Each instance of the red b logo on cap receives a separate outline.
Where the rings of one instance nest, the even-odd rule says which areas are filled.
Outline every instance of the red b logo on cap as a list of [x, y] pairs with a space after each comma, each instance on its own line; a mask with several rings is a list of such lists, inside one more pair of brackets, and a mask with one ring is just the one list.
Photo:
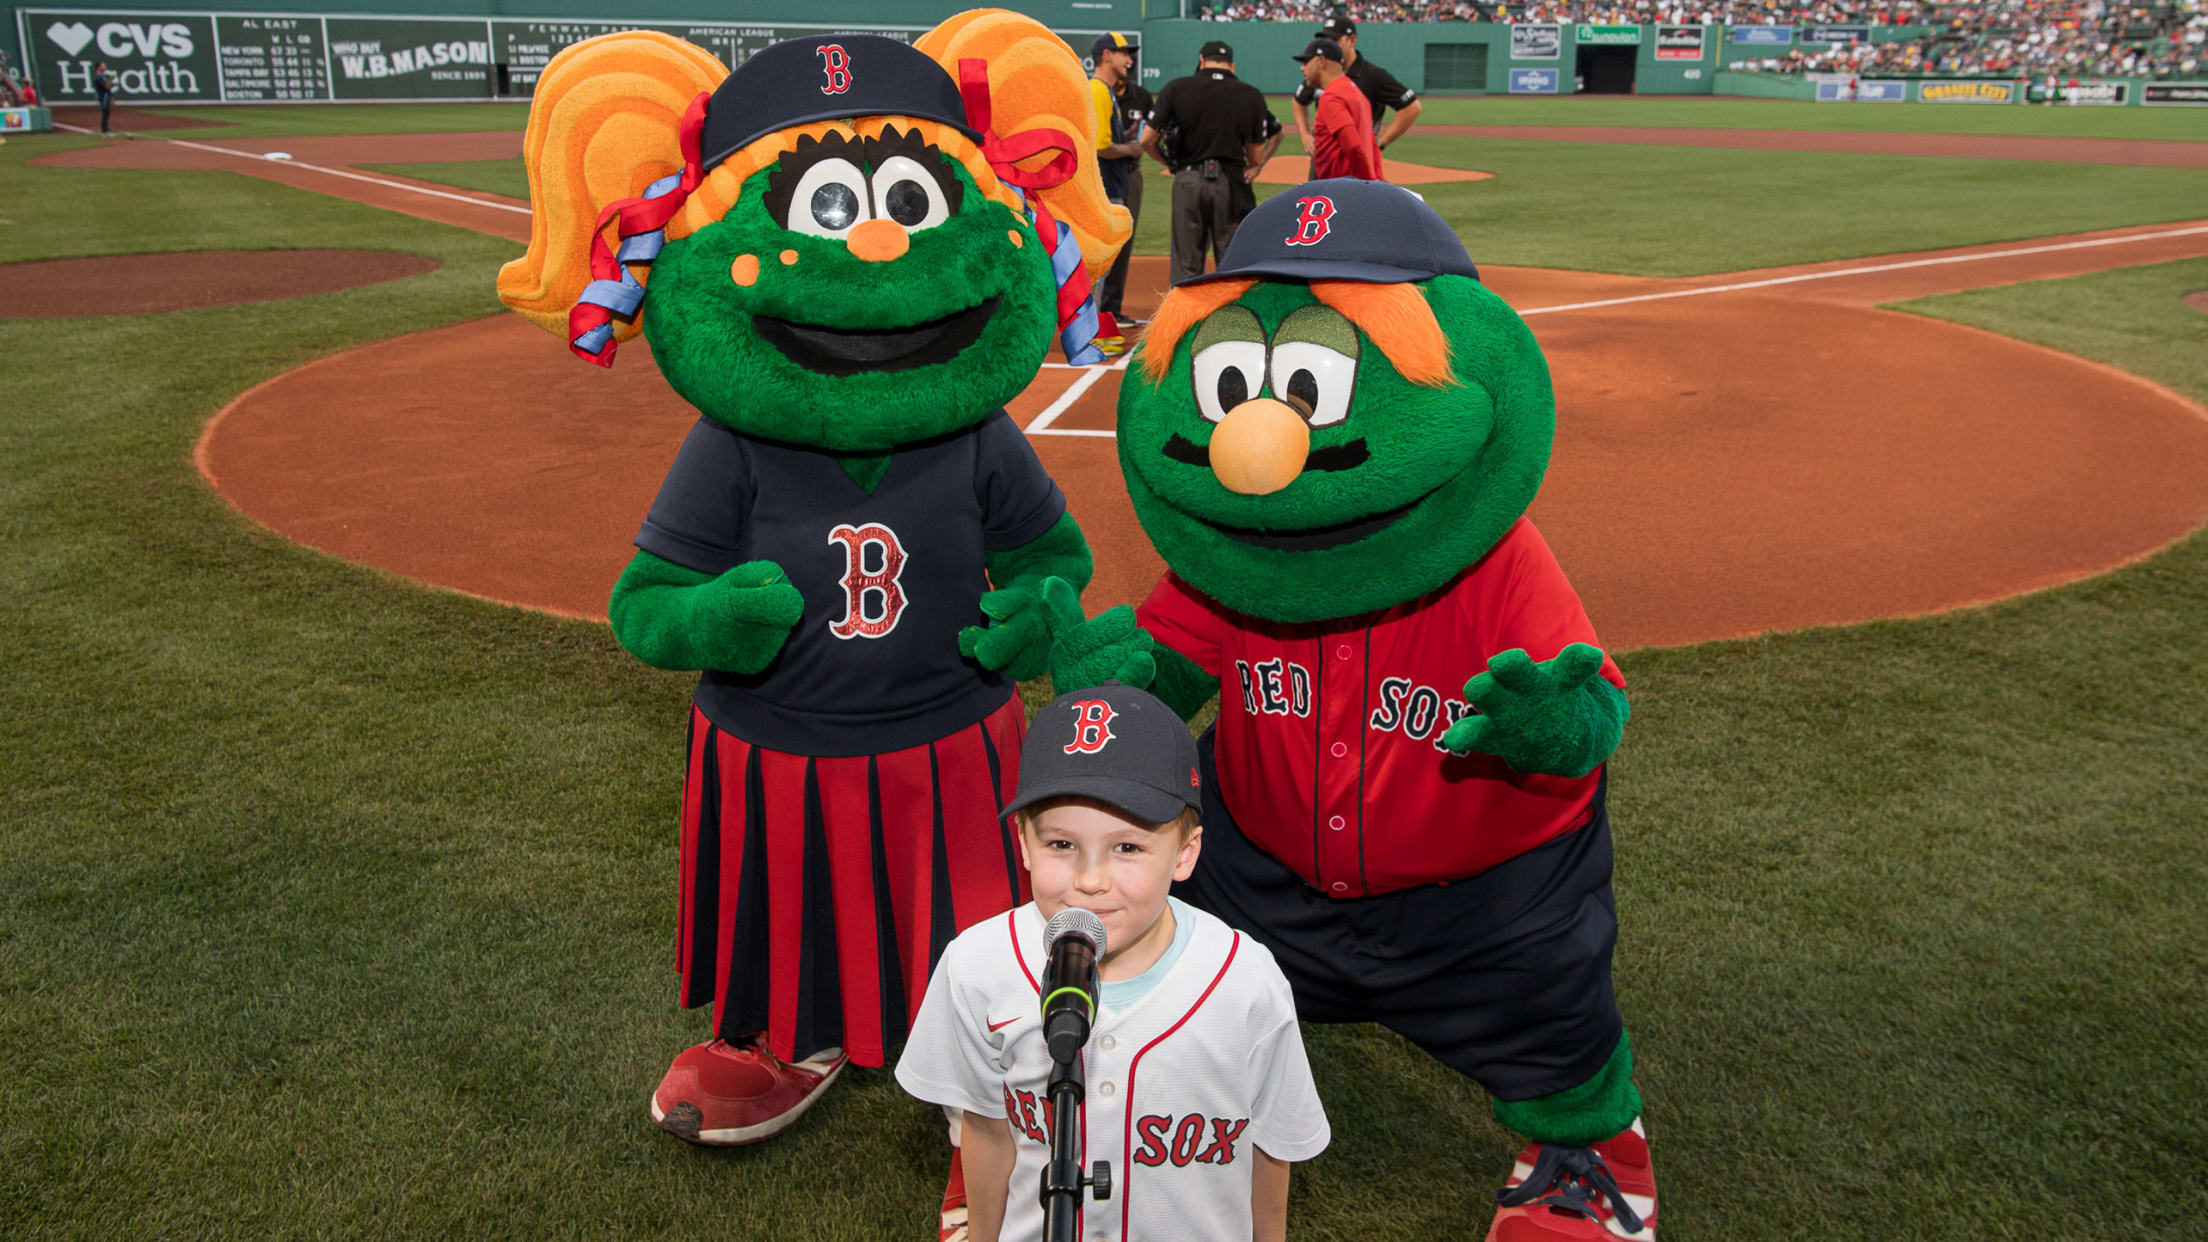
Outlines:
[[827, 44], [816, 49], [823, 58], [826, 81], [822, 88], [822, 93], [831, 95], [844, 93], [851, 85], [850, 62], [845, 49], [839, 44]]
[[1116, 713], [1106, 700], [1085, 700], [1071, 704], [1076, 716], [1075, 734], [1072, 741], [1064, 747], [1064, 754], [1091, 754], [1099, 752], [1113, 736], [1109, 723], [1116, 718]]
[[1323, 239], [1330, 232], [1332, 219], [1335, 214], [1335, 206], [1330, 198], [1325, 196], [1309, 196], [1298, 199], [1299, 210], [1295, 230], [1286, 240], [1287, 245], [1312, 245]]

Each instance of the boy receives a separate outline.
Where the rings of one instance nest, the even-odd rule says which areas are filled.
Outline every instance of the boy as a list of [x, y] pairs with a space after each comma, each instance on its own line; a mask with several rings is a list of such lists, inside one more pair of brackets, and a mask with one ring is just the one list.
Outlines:
[[1032, 1242], [1043, 1234], [1038, 1189], [1050, 1148], [1045, 1085], [1052, 1066], [1039, 1019], [1045, 923], [1068, 905], [1092, 909], [1107, 928], [1098, 1018], [1084, 1052], [1083, 1165], [1111, 1163], [1112, 1198], [1084, 1200], [1085, 1234], [1135, 1242], [1155, 1238], [1279, 1242], [1284, 1238], [1290, 1163], [1318, 1155], [1330, 1131], [1310, 1076], [1288, 986], [1269, 951], [1212, 917], [1166, 896], [1171, 883], [1188, 877], [1201, 849], [1195, 745], [1180, 717], [1146, 692], [1111, 684], [1056, 699], [1038, 713], [1022, 747], [1019, 787], [1010, 805], [1035, 901], [970, 929], [951, 943], [938, 964], [896, 1073], [906, 1091], [962, 1113], [970, 1242]]

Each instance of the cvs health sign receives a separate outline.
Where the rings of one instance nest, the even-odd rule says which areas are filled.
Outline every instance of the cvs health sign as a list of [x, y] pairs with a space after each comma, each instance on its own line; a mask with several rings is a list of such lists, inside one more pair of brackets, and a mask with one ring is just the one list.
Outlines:
[[220, 84], [213, 20], [209, 15], [135, 12], [42, 11], [26, 10], [19, 15], [30, 40], [25, 50], [45, 99], [55, 102], [91, 102], [97, 98], [92, 79], [97, 65], [104, 61], [113, 77], [118, 102], [164, 102], [220, 99]]

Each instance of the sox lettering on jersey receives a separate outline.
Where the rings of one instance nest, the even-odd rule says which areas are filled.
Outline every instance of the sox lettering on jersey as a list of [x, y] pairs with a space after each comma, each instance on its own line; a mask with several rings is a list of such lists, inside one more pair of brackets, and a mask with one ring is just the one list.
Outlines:
[[1135, 1132], [1142, 1142], [1131, 1158], [1138, 1164], [1155, 1167], [1169, 1162], [1177, 1168], [1193, 1163], [1232, 1164], [1236, 1155], [1236, 1144], [1249, 1123], [1249, 1118], [1206, 1117], [1201, 1114], [1187, 1114], [1176, 1119], [1169, 1115], [1145, 1115], [1135, 1122]]
[[845, 49], [839, 44], [827, 44], [815, 49], [823, 57], [825, 82], [821, 89], [823, 94], [833, 95], [845, 93], [851, 84], [850, 61]]
[[1101, 750], [1114, 736], [1109, 724], [1117, 714], [1108, 702], [1101, 700], [1083, 700], [1070, 705], [1076, 714], [1076, 726], [1073, 740], [1063, 748], [1066, 754], [1092, 754]]
[[1294, 232], [1286, 238], [1286, 245], [1314, 245], [1327, 236], [1331, 229], [1336, 210], [1330, 197], [1318, 195], [1298, 198], [1299, 211]]
[[[887, 526], [871, 523], [863, 526], [839, 525], [829, 533], [829, 543], [843, 546], [847, 567], [840, 581], [847, 595], [844, 618], [830, 624], [830, 632], [839, 639], [884, 637], [894, 629], [907, 602], [899, 582], [906, 556], [897, 535]], [[878, 549], [879, 569], [865, 569], [869, 546]], [[870, 600], [879, 606], [869, 611]]]

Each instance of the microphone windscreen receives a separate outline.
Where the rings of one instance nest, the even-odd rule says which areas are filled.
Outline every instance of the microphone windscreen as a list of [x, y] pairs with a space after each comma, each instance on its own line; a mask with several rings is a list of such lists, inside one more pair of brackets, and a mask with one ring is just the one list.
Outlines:
[[1102, 919], [1091, 910], [1070, 906], [1063, 909], [1048, 921], [1045, 932], [1046, 950], [1068, 934], [1080, 935], [1090, 941], [1099, 959], [1106, 953], [1106, 930]]

